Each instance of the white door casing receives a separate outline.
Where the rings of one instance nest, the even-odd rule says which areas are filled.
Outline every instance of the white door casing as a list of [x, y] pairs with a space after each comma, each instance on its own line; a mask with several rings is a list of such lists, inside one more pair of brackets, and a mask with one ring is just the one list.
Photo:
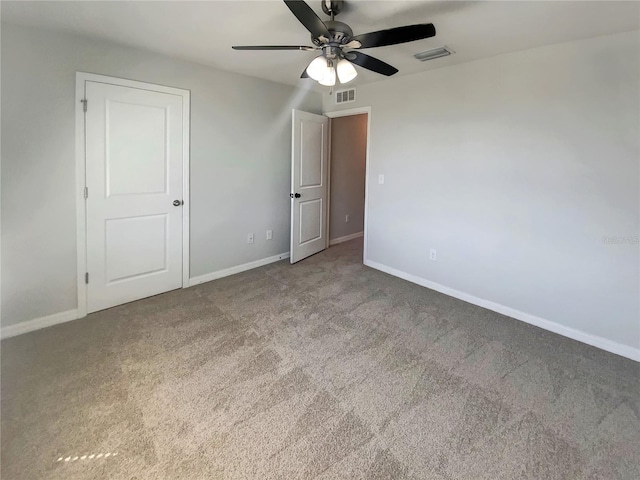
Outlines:
[[292, 148], [291, 191], [293, 196], [291, 200], [291, 231], [290, 262], [294, 263], [325, 249], [327, 245], [327, 204], [328, 198], [327, 191], [328, 176], [329, 118], [305, 112], [294, 109], [292, 113]]
[[86, 202], [86, 270], [89, 276], [86, 294], [88, 313], [182, 287], [183, 279], [183, 188], [184, 148], [184, 99], [181, 95], [95, 81], [85, 81], [85, 95], [88, 102], [85, 117], [86, 183], [88, 195]]

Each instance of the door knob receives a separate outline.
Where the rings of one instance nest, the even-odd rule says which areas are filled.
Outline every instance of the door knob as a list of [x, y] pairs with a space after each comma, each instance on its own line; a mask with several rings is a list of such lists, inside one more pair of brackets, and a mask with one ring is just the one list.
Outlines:
[[183, 201], [179, 200], [174, 200], [173, 203], [174, 206], [179, 206], [183, 204]]
[[301, 196], [301, 194], [297, 193], [293, 194], [292, 192], [290, 195], [291, 198], [300, 198]]

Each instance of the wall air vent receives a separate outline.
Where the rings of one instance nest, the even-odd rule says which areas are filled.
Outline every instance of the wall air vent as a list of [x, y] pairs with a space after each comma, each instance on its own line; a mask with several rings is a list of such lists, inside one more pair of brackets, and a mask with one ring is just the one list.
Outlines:
[[414, 55], [415, 58], [421, 61], [426, 61], [450, 55], [456, 52], [445, 46], [442, 47], [415, 54]]
[[355, 102], [356, 98], [356, 92], [355, 88], [351, 88], [353, 89], [339, 91], [335, 92], [335, 98], [336, 104], [348, 103]]

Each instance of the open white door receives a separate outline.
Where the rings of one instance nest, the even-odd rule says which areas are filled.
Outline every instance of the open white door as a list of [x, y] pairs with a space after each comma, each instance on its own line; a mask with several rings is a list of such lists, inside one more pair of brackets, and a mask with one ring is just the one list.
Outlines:
[[105, 83], [86, 81], [87, 110], [85, 115], [86, 141], [86, 183], [87, 301], [88, 313], [182, 287], [183, 191], [183, 98], [177, 95]]
[[329, 118], [297, 110], [293, 110], [292, 142], [291, 229], [290, 262], [294, 263], [323, 250], [327, 247], [327, 178], [329, 135]]

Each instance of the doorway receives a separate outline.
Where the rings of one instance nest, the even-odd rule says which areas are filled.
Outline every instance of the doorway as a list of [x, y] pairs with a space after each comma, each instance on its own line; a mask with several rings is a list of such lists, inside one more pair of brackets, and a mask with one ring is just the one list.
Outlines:
[[329, 245], [334, 245], [364, 236], [365, 187], [368, 117], [368, 113], [362, 113], [332, 118], [330, 128], [330, 178], [329, 185], [330, 189], [329, 200], [330, 205], [329, 214]]
[[189, 91], [93, 74], [77, 73], [78, 112], [76, 118], [78, 214], [78, 298], [80, 316], [96, 311], [183, 287], [188, 276], [189, 215], [188, 210], [189, 158]]
[[[341, 119], [350, 119], [357, 116], [357, 119], [349, 122], [353, 128], [354, 133], [359, 135], [357, 151], [361, 159], [362, 151], [362, 145], [364, 145], [364, 172], [356, 170], [358, 176], [364, 175], [364, 201], [362, 205], [362, 215], [358, 210], [355, 217], [357, 221], [361, 220], [362, 233], [356, 231], [342, 236], [340, 232], [348, 232], [350, 229], [339, 230], [345, 224], [350, 225], [354, 220], [351, 213], [342, 209], [340, 199], [337, 200], [338, 206], [334, 208], [332, 204], [334, 200], [332, 191], [334, 178], [333, 172], [334, 164], [331, 156], [329, 163], [329, 177], [330, 217], [328, 222], [330, 226], [328, 246], [347, 241], [354, 238], [363, 237], [363, 263], [367, 258], [368, 243], [367, 238], [368, 226], [368, 196], [370, 165], [371, 112], [371, 107], [367, 106], [338, 111], [327, 112], [323, 114], [331, 119], [332, 124], [337, 121], [339, 126]], [[334, 137], [330, 140], [332, 156], [333, 155]], [[346, 214], [350, 215], [349, 222], [346, 222]], [[334, 221], [337, 226], [331, 231]], [[354, 202], [358, 197], [353, 195]], [[351, 203], [344, 203], [344, 205], [351, 205]]]
[[[363, 237], [363, 262], [367, 257], [367, 195], [371, 107], [362, 107], [317, 115], [296, 110], [292, 112], [291, 225], [290, 262], [295, 263], [328, 247], [348, 240]], [[336, 172], [332, 172], [332, 161], [329, 154], [330, 150], [336, 157]], [[329, 134], [331, 130], [329, 122], [336, 122], [336, 132], [332, 139]], [[345, 130], [345, 134], [337, 130], [340, 126]], [[332, 179], [337, 184], [334, 189], [331, 184]], [[332, 152], [334, 142], [336, 147]]]

